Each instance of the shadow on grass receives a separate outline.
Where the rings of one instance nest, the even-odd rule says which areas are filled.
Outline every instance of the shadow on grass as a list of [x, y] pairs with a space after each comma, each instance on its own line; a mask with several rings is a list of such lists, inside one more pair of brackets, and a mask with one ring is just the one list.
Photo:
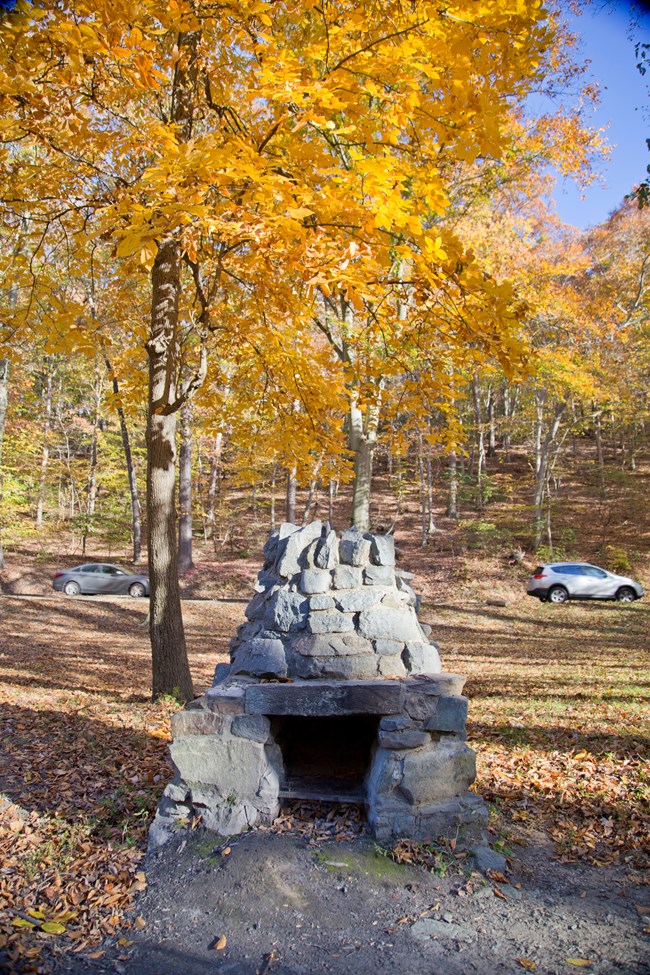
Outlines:
[[529, 746], [536, 751], [547, 752], [579, 752], [584, 750], [597, 758], [615, 754], [619, 759], [636, 758], [650, 758], [650, 740], [642, 735], [621, 735], [602, 732], [585, 733], [564, 725], [543, 726], [535, 725], [525, 725], [519, 728], [508, 724], [491, 724], [469, 720], [467, 726], [470, 742], [498, 742], [507, 747]]
[[158, 796], [171, 776], [166, 742], [148, 733], [127, 727], [117, 728], [103, 721], [74, 712], [39, 710], [4, 704], [0, 708], [0, 789], [7, 798], [25, 809], [42, 814], [62, 816], [72, 823], [91, 823], [94, 831], [119, 839], [125, 835], [134, 820], [141, 822], [153, 812]]

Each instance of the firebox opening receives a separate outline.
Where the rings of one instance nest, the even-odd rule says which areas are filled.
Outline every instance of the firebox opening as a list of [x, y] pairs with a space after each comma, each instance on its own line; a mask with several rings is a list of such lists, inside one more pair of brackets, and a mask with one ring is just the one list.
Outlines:
[[284, 716], [273, 719], [272, 733], [283, 754], [284, 776], [279, 795], [284, 798], [312, 799], [336, 802], [363, 802], [365, 798], [365, 779], [369, 768], [372, 750], [377, 737], [379, 718], [376, 714], [327, 717]]

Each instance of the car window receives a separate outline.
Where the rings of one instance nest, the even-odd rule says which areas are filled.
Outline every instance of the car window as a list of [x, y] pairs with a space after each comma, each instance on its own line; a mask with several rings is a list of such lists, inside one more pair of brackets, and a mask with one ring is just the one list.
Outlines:
[[91, 564], [92, 565], [86, 565], [81, 567], [78, 571], [86, 573], [94, 573], [100, 571], [99, 566]]
[[602, 579], [607, 577], [607, 573], [603, 570], [599, 568], [592, 566], [584, 566], [582, 568], [585, 575]]
[[110, 565], [102, 565], [101, 568], [102, 573], [112, 575], [116, 574], [116, 568]]
[[576, 572], [577, 567], [573, 565], [554, 565], [552, 568], [554, 572], [559, 574], [566, 575], [575, 575], [580, 573]]

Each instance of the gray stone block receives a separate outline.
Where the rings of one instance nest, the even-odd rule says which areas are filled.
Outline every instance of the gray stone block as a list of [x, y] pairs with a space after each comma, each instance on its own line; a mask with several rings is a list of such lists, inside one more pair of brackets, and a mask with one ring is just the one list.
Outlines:
[[379, 726], [380, 730], [387, 732], [398, 731], [414, 727], [414, 722], [407, 716], [402, 714], [400, 715], [393, 715], [382, 717]]
[[[276, 568], [278, 575], [284, 578], [291, 578], [307, 566], [306, 553], [311, 542], [320, 536], [323, 523], [319, 521], [314, 521], [288, 534], [285, 540], [279, 546]], [[281, 526], [280, 532], [282, 537], [282, 528], [285, 526]]]
[[462, 742], [455, 739], [444, 739], [426, 749], [406, 753], [403, 764], [403, 773], [399, 788], [409, 803], [416, 805], [422, 805], [459, 795], [467, 790], [474, 780], [476, 774], [475, 753]]
[[189, 788], [184, 783], [171, 781], [167, 786], [164, 791], [163, 795], [172, 802], [178, 804], [178, 803], [187, 804], [190, 800]]
[[339, 565], [335, 567], [333, 574], [333, 589], [354, 589], [362, 585], [363, 580], [362, 569], [357, 567], [345, 565]]
[[409, 691], [417, 691], [428, 696], [461, 695], [466, 679], [463, 675], [449, 673], [440, 673], [436, 674], [416, 674], [409, 676], [405, 682], [405, 688]]
[[378, 671], [381, 676], [386, 677], [397, 677], [401, 678], [407, 676], [407, 671], [402, 660], [401, 655], [385, 655], [376, 657]]
[[336, 605], [333, 596], [326, 594], [316, 594], [311, 596], [309, 603], [309, 611], [316, 610], [321, 610], [334, 609]]
[[239, 647], [232, 663], [232, 675], [248, 674], [260, 677], [267, 677], [271, 676], [286, 677], [288, 672], [283, 642], [279, 639], [268, 639], [256, 638]]
[[255, 591], [259, 593], [263, 592], [267, 592], [272, 588], [278, 585], [278, 577], [273, 573], [267, 570], [263, 569], [258, 574], [257, 580], [254, 587]]
[[202, 736], [193, 737], [176, 739], [170, 745], [171, 758], [179, 773], [179, 777], [189, 785], [194, 796], [196, 787], [199, 782], [202, 788], [212, 786], [223, 799], [230, 797], [255, 796], [259, 789], [262, 777], [268, 768], [263, 744], [241, 738]]
[[298, 592], [292, 592], [282, 588], [273, 594], [268, 602], [264, 618], [264, 624], [267, 629], [287, 632], [305, 627], [309, 604], [304, 595]]
[[354, 590], [337, 592], [335, 598], [337, 607], [342, 611], [354, 613], [366, 610], [378, 605], [382, 597], [381, 591], [375, 591], [372, 589], [352, 589]]
[[194, 710], [181, 710], [171, 716], [171, 730], [174, 738], [196, 735], [210, 735], [219, 734], [224, 728], [225, 716], [216, 712], [207, 710], [198, 711]]
[[401, 654], [404, 649], [405, 645], [402, 641], [383, 639], [378, 639], [373, 641], [375, 653], [381, 656], [386, 655], [391, 656], [397, 654]]
[[415, 673], [434, 674], [440, 672], [442, 668], [439, 656], [436, 647], [432, 644], [420, 642], [416, 640], [412, 642], [407, 642], [403, 655], [404, 662], [409, 673]]
[[373, 655], [364, 654], [326, 658], [318, 658], [318, 665], [322, 676], [328, 679], [346, 680], [360, 680], [376, 678], [378, 673], [377, 658]]
[[331, 570], [337, 566], [339, 562], [338, 545], [338, 539], [335, 531], [330, 530], [324, 538], [317, 542], [314, 558], [314, 565], [318, 568]]
[[394, 537], [390, 535], [373, 535], [371, 538], [371, 560], [375, 565], [384, 566], [395, 566], [395, 546]]
[[431, 739], [430, 735], [425, 732], [414, 728], [409, 729], [390, 731], [380, 730], [378, 734], [378, 740], [381, 747], [388, 749], [408, 749], [417, 748], [430, 743]]
[[313, 634], [338, 633], [351, 632], [355, 629], [352, 615], [343, 613], [337, 610], [325, 610], [311, 612], [307, 621], [308, 630]]
[[206, 706], [209, 710], [228, 715], [239, 714], [244, 713], [245, 699], [245, 688], [237, 685], [225, 687], [218, 686], [208, 689], [205, 695]]
[[[401, 609], [406, 605], [408, 605], [408, 601], [395, 589], [389, 589], [381, 599], [381, 605], [386, 608]], [[373, 591], [372, 587], [369, 591]]]
[[302, 592], [309, 595], [326, 593], [330, 588], [332, 580], [331, 574], [328, 570], [316, 568], [307, 568], [302, 571], [300, 583], [300, 588]]
[[270, 722], [265, 716], [244, 714], [236, 716], [232, 719], [231, 732], [233, 736], [242, 738], [262, 743], [267, 742], [270, 734]]
[[468, 699], [463, 696], [445, 696], [438, 697], [435, 709], [425, 723], [425, 728], [429, 731], [443, 732], [464, 735], [465, 731], [468, 712]]
[[265, 590], [256, 594], [245, 609], [245, 614], [248, 620], [259, 620], [263, 619], [265, 613], [267, 601], [269, 597], [269, 592]]
[[291, 645], [291, 649], [302, 656], [315, 657], [345, 656], [363, 653], [372, 654], [372, 645], [352, 632], [347, 634], [308, 634], [295, 638]]
[[371, 544], [369, 537], [365, 536], [359, 529], [354, 526], [344, 531], [339, 542], [339, 554], [340, 562], [347, 565], [358, 567], [367, 565], [369, 561]]
[[280, 534], [278, 529], [274, 529], [268, 537], [263, 549], [263, 554], [265, 563], [272, 563], [276, 556], [278, 547]]
[[368, 639], [385, 639], [405, 642], [419, 639], [419, 630], [414, 611], [409, 607], [399, 610], [380, 606], [370, 611], [362, 612], [359, 617], [359, 633]]
[[354, 714], [369, 714], [384, 715], [399, 714], [403, 706], [403, 689], [399, 682], [373, 680], [341, 682], [323, 680], [315, 682], [295, 682], [291, 684], [250, 684], [245, 691], [245, 712], [252, 714], [275, 715], [331, 716]]
[[395, 586], [395, 575], [394, 570], [391, 566], [375, 565], [367, 565], [364, 570], [363, 577], [364, 585], [371, 586]]
[[406, 694], [405, 701], [405, 709], [408, 715], [412, 718], [419, 721], [424, 721], [432, 714], [436, 704], [436, 699], [417, 692], [411, 692]]
[[231, 664], [222, 662], [216, 665], [213, 680], [213, 686], [215, 685], [222, 684], [230, 676]]

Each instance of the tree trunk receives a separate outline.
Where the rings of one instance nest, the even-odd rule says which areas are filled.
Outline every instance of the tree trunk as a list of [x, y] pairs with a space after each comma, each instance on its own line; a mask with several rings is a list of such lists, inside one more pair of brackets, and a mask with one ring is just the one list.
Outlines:
[[219, 432], [215, 437], [210, 460], [210, 478], [208, 490], [208, 512], [207, 521], [212, 539], [216, 542], [216, 534], [215, 530], [216, 516], [216, 501], [219, 493], [221, 474], [221, 463], [223, 443], [223, 433]]
[[275, 496], [276, 488], [276, 483], [277, 469], [275, 461], [272, 467], [270, 486], [270, 527], [272, 532], [276, 526]]
[[[557, 402], [545, 436], [543, 435], [545, 395], [537, 391], [535, 395], [536, 411], [536, 420], [535, 443], [536, 447], [535, 466], [535, 479], [533, 505], [534, 510], [533, 547], [536, 551], [541, 544], [542, 536], [544, 529], [544, 517], [543, 502], [548, 483], [549, 465], [552, 448], [556, 442], [559, 428], [566, 408], [564, 403]], [[550, 523], [547, 523], [547, 533], [550, 538]]]
[[41, 530], [43, 522], [43, 514], [49, 456], [49, 441], [51, 421], [53, 377], [51, 368], [48, 364], [45, 380], [45, 387], [42, 393], [44, 410], [43, 429], [43, 441], [36, 509], [36, 527]]
[[180, 424], [181, 444], [179, 458], [179, 506], [180, 510], [179, 527], [178, 570], [181, 576], [194, 567], [192, 554], [192, 424], [193, 408], [191, 403], [186, 403], [180, 411]]
[[603, 443], [602, 432], [602, 416], [600, 411], [598, 411], [595, 420], [596, 447], [597, 449], [597, 462], [599, 478], [600, 499], [605, 501], [606, 495], [606, 489], [604, 463]]
[[103, 385], [99, 370], [99, 360], [96, 359], [95, 366], [93, 391], [94, 395], [91, 441], [90, 463], [86, 488], [87, 497], [86, 512], [82, 536], [82, 557], [85, 558], [88, 538], [92, 530], [97, 494], [98, 439], [102, 390]]
[[370, 531], [370, 505], [373, 459], [377, 441], [379, 410], [379, 406], [367, 407], [365, 418], [354, 401], [350, 406], [350, 447], [354, 454], [354, 474], [351, 523], [363, 532]]
[[[9, 368], [9, 363], [8, 359], [0, 359], [0, 508], [2, 503], [3, 485], [3, 461], [2, 463], [5, 425], [7, 406], [7, 395]], [[2, 530], [4, 526], [4, 519], [0, 516], [0, 569], [4, 568], [4, 550], [3, 545]]]
[[488, 394], [488, 406], [489, 428], [489, 438], [487, 454], [490, 458], [496, 456], [496, 427], [495, 404], [495, 397], [492, 389], [490, 386]]
[[293, 468], [287, 471], [286, 501], [285, 508], [285, 520], [292, 524], [296, 524], [296, 498], [297, 492], [296, 469]]
[[176, 241], [167, 237], [160, 243], [152, 270], [152, 304], [151, 331], [148, 343], [149, 365], [147, 504], [149, 534], [148, 557], [150, 585], [150, 616], [149, 623], [152, 652], [152, 691], [154, 700], [167, 693], [182, 701], [190, 700], [194, 695], [187, 654], [181, 607], [176, 546], [175, 479], [176, 457], [176, 413], [167, 409], [174, 403], [178, 350], [178, 309], [180, 282]]
[[477, 438], [476, 442], [477, 456], [476, 474], [478, 493], [478, 501], [479, 509], [482, 510], [484, 501], [485, 448], [485, 442], [483, 420], [478, 377], [476, 374], [472, 381], [472, 392], [477, 432]]
[[[141, 511], [137, 486], [136, 474], [131, 447], [129, 431], [124, 411], [121, 405], [118, 405], [117, 410], [119, 421], [129, 487], [132, 516], [133, 558], [135, 564], [139, 563], [141, 558]], [[104, 354], [104, 359], [107, 371], [111, 379], [113, 392], [118, 404], [120, 391], [118, 379], [114, 373], [110, 360]]]
[[450, 450], [448, 459], [449, 481], [449, 487], [447, 509], [447, 516], [457, 521], [459, 516], [457, 503], [458, 495], [458, 484], [457, 453], [455, 447]]

